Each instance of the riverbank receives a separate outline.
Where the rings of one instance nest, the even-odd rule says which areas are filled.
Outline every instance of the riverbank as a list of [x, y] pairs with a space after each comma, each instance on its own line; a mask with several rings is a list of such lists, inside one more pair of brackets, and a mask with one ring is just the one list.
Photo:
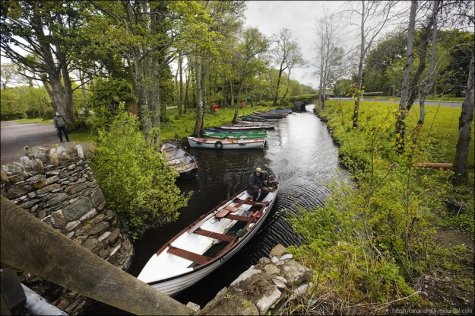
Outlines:
[[[360, 127], [357, 131], [351, 127], [352, 101], [330, 100], [319, 116], [327, 122], [335, 141], [340, 146], [339, 159], [353, 175], [358, 185], [358, 189], [342, 188], [343, 192], [335, 191], [324, 209], [317, 212], [319, 233], [309, 234], [309, 247], [296, 250], [297, 257], [308, 258], [307, 264], [317, 269], [321, 285], [315, 289], [316, 293], [332, 293], [335, 297], [319, 303], [323, 306], [330, 305], [345, 313], [356, 312], [349, 307], [357, 305], [368, 313], [377, 313], [384, 310], [433, 308], [462, 311], [473, 310], [474, 301], [473, 240], [474, 224], [473, 215], [474, 160], [472, 139], [469, 158], [470, 178], [466, 185], [454, 186], [450, 182], [452, 171], [414, 168], [414, 162], [452, 162], [455, 153], [460, 109], [444, 107], [427, 109], [426, 122], [414, 147], [409, 138], [406, 143], [409, 147], [403, 155], [396, 155], [393, 149], [394, 137], [393, 133], [395, 104], [363, 102], [360, 112]], [[297, 230], [305, 232], [314, 217], [304, 215], [298, 222]], [[414, 108], [408, 115], [408, 133], [417, 120], [418, 109]], [[310, 259], [308, 254], [321, 252], [324, 256]], [[364, 236], [355, 236], [354, 231], [361, 231]], [[331, 227], [340, 229], [338, 233], [332, 232]], [[346, 261], [337, 262], [339, 258]]]

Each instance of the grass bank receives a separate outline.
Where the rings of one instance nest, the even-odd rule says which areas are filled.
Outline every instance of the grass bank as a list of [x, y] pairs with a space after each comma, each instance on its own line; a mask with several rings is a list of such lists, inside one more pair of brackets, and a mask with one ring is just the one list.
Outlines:
[[454, 187], [451, 183], [452, 171], [414, 168], [414, 162], [453, 162], [457, 137], [459, 108], [441, 107], [427, 107], [426, 121], [414, 144], [410, 133], [418, 118], [417, 106], [410, 111], [407, 121], [406, 153], [399, 155], [395, 153], [394, 127], [397, 105], [384, 102], [362, 102], [360, 113], [360, 128], [352, 129], [353, 101], [331, 100], [319, 115], [326, 120], [335, 140], [339, 145], [339, 158], [355, 179], [356, 186], [350, 187], [340, 184], [335, 184], [325, 206], [316, 210], [302, 211], [299, 217], [292, 219], [293, 227], [306, 239], [306, 244], [292, 250], [296, 257], [313, 267], [316, 278], [315, 287], [309, 299], [317, 302], [307, 309], [306, 313], [335, 313], [378, 314], [386, 312], [393, 313], [399, 308], [443, 308], [450, 310], [457, 308], [474, 308], [473, 253], [474, 213], [473, 138], [470, 150], [470, 180], [467, 185]]

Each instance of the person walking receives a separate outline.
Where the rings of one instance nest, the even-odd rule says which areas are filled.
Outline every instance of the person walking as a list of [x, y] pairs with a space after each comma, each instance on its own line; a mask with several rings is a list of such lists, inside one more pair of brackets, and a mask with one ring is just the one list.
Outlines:
[[56, 114], [53, 120], [54, 121], [54, 125], [57, 130], [57, 134], [60, 140], [60, 142], [63, 142], [63, 133], [65, 137], [67, 142], [69, 142], [69, 138], [67, 133], [67, 129], [66, 122], [63, 116], [60, 115], [59, 112], [56, 112]]

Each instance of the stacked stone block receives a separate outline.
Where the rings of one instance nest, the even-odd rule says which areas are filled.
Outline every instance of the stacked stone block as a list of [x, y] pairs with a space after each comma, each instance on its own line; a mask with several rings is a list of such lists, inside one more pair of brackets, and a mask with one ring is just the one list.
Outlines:
[[[89, 165], [87, 158], [91, 152], [88, 146], [71, 144], [66, 146], [43, 147], [25, 148], [26, 155], [20, 158], [20, 162], [1, 166], [1, 194], [32, 214], [36, 217], [107, 261], [120, 268], [126, 270], [130, 265], [133, 254], [133, 247], [128, 235], [121, 231], [116, 214], [113, 210], [107, 209], [104, 196]], [[85, 298], [63, 289], [61, 296], [51, 303], [58, 305], [61, 310], [74, 314], [81, 310], [85, 304]], [[49, 288], [51, 292], [59, 292], [51, 289], [51, 284], [42, 288]], [[38, 293], [47, 299], [49, 293]], [[29, 278], [24, 279], [27, 284]], [[38, 283], [37, 279], [32, 283]]]

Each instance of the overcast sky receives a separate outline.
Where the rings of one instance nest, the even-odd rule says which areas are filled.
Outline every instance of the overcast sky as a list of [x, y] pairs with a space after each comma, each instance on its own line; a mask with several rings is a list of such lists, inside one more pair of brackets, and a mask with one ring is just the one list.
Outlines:
[[304, 84], [317, 88], [318, 84], [317, 76], [314, 73], [316, 68], [311, 65], [316, 63], [316, 22], [318, 18], [322, 18], [326, 9], [330, 14], [344, 9], [345, 2], [341, 1], [248, 1], [245, 16], [246, 18], [245, 27], [256, 27], [265, 35], [269, 37], [278, 33], [280, 29], [287, 28], [292, 31], [292, 35], [294, 39], [300, 46], [303, 57], [311, 64], [294, 70], [292, 77]]

